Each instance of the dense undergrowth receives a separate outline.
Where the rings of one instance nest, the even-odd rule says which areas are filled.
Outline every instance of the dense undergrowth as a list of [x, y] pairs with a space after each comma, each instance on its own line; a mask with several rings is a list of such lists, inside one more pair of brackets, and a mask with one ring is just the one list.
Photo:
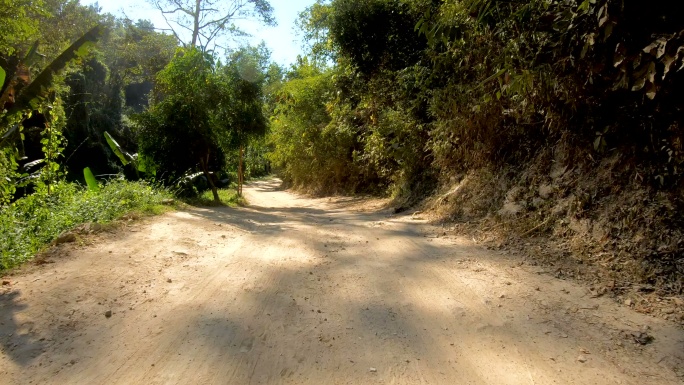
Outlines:
[[33, 194], [18, 200], [0, 211], [0, 270], [14, 267], [29, 259], [64, 232], [72, 229], [78, 225], [90, 222], [104, 224], [132, 212], [143, 213], [160, 213], [167, 209], [161, 202], [172, 196], [168, 191], [156, 188], [145, 182], [132, 182], [116, 180], [103, 185], [99, 192], [94, 192], [76, 184], [64, 182], [52, 186], [49, 194], [44, 190], [40, 190]]

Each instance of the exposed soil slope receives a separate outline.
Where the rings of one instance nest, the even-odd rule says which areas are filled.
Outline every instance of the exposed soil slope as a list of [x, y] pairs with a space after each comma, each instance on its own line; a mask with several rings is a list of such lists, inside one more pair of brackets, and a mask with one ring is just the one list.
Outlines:
[[40, 266], [31, 267], [3, 279], [10, 282], [0, 289], [0, 383], [102, 384], [555, 384], [681, 384], [684, 355], [684, 331], [665, 321], [640, 314], [604, 298], [592, 298], [588, 288], [552, 277], [541, 269], [523, 264], [521, 258], [497, 254], [428, 225], [418, 217], [389, 215], [370, 202], [346, 198], [310, 199], [277, 190], [278, 181], [270, 180], [245, 187], [250, 207], [194, 209], [128, 223], [123, 230], [91, 236], [79, 246], [69, 245], [53, 250]]

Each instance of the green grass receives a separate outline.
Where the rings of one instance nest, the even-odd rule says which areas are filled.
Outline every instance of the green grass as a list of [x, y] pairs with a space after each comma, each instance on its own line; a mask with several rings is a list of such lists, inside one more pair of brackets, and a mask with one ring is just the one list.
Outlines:
[[170, 209], [162, 204], [162, 200], [173, 196], [167, 191], [155, 188], [144, 182], [131, 182], [119, 180], [110, 182], [102, 186], [99, 192], [94, 192], [76, 184], [64, 182], [54, 185], [50, 196], [42, 191], [18, 200], [9, 206], [0, 209], [0, 270], [14, 267], [29, 259], [61, 234], [83, 223], [92, 222], [104, 224], [131, 212], [158, 214]]
[[221, 202], [214, 201], [213, 195], [211, 190], [207, 190], [198, 196], [196, 197], [186, 199], [184, 203], [194, 206], [209, 206], [213, 207], [220, 206], [228, 206], [232, 207], [245, 204], [244, 198], [238, 197], [236, 189], [230, 188], [228, 189], [218, 189], [218, 194]]

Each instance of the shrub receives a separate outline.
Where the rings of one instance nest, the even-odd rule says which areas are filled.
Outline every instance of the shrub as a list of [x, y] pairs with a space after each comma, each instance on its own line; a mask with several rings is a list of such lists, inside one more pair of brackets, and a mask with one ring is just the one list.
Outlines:
[[129, 212], [156, 213], [161, 211], [162, 200], [171, 196], [168, 191], [158, 189], [145, 182], [132, 182], [116, 180], [105, 184], [99, 192], [92, 192], [77, 184], [62, 182], [52, 186], [52, 190], [49, 196], [45, 190], [39, 190], [34, 194], [18, 200], [0, 211], [0, 233], [4, 235], [0, 240], [0, 270], [13, 267], [29, 259], [62, 233], [71, 229], [80, 224], [88, 222], [107, 223]]

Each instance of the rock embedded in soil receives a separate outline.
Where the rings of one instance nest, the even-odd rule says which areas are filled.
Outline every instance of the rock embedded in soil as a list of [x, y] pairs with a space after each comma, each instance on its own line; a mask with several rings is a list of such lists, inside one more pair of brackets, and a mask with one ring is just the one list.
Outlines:
[[66, 232], [68, 233], [63, 233], [58, 236], [54, 241], [54, 244], [57, 245], [65, 243], [76, 242], [76, 235], [70, 232]]
[[632, 333], [632, 338], [634, 339], [635, 343], [642, 345], [646, 345], [654, 341], [654, 337], [645, 332], [635, 332], [637, 333]]

